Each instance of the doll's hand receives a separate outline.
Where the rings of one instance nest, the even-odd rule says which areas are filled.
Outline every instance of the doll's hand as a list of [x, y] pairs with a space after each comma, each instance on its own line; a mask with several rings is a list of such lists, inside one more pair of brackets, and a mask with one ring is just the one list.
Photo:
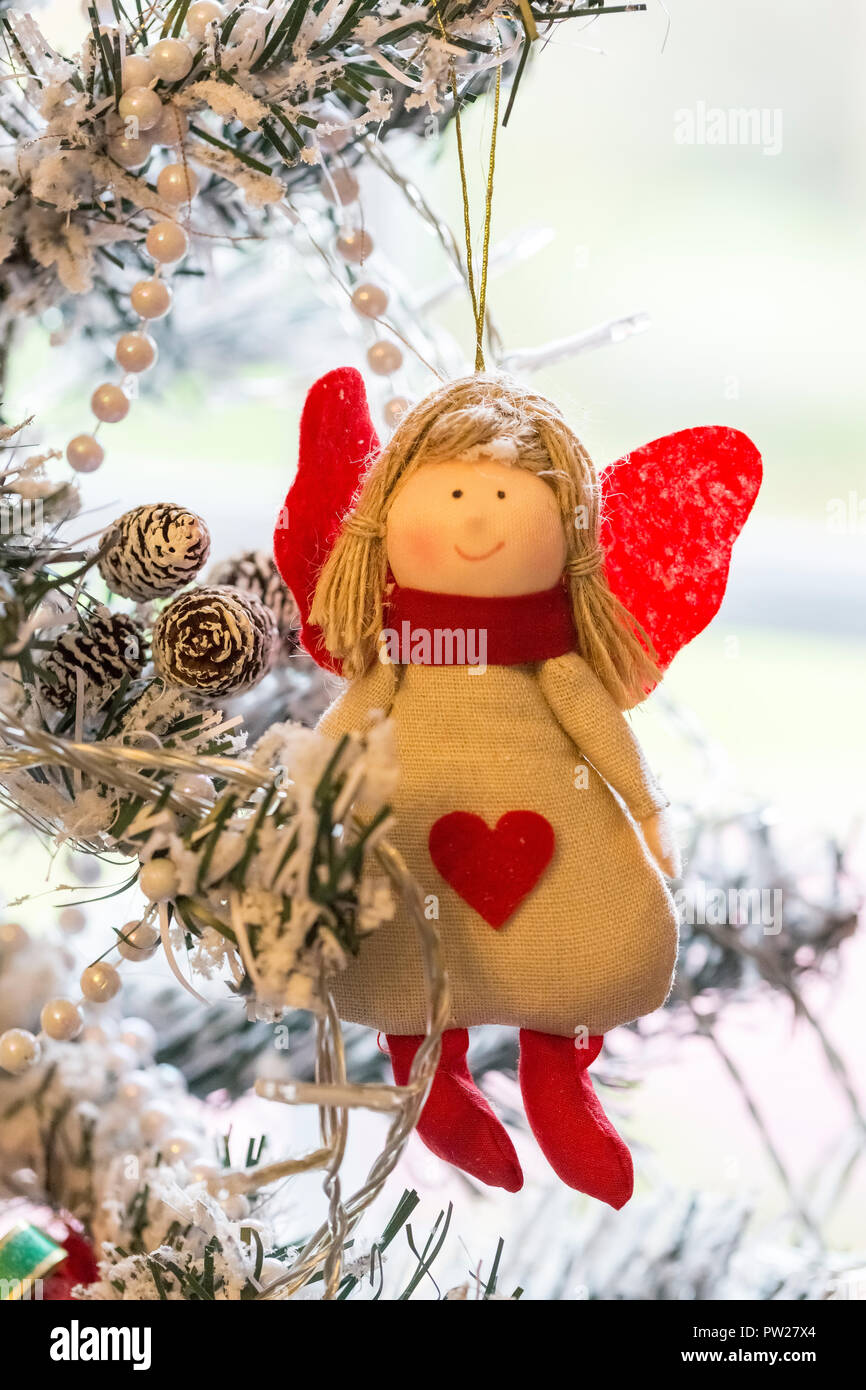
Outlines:
[[651, 854], [664, 874], [669, 878], [678, 878], [682, 869], [681, 858], [669, 814], [663, 809], [640, 822], [640, 827]]

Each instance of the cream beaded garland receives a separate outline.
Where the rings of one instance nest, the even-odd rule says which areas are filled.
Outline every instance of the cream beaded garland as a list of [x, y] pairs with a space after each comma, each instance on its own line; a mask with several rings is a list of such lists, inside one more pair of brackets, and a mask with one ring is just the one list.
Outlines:
[[147, 1107], [141, 1114], [139, 1122], [142, 1135], [149, 1141], [157, 1140], [166, 1130], [170, 1126], [173, 1117], [168, 1107], [162, 1103], [157, 1102]]
[[160, 1144], [160, 1152], [163, 1159], [169, 1163], [178, 1161], [191, 1155], [198, 1149], [200, 1141], [188, 1135], [179, 1133], [168, 1135]]
[[198, 178], [194, 171], [183, 163], [170, 163], [163, 168], [157, 178], [157, 192], [164, 201], [177, 206], [190, 202], [198, 190]]
[[352, 139], [353, 130], [351, 126], [342, 126], [319, 136], [320, 148], [329, 153], [338, 153], [343, 150]]
[[352, 304], [356, 311], [364, 317], [374, 319], [379, 318], [385, 313], [388, 303], [388, 296], [386, 291], [379, 286], [372, 283], [363, 283], [355, 288], [352, 294]]
[[79, 1007], [70, 1000], [59, 998], [47, 1001], [41, 1012], [40, 1019], [41, 1027], [48, 1037], [57, 1041], [72, 1041], [82, 1032], [83, 1020]]
[[100, 466], [104, 459], [104, 450], [96, 438], [88, 433], [77, 436], [70, 441], [67, 447], [66, 453], [68, 461], [75, 471], [84, 473], [94, 471]]
[[121, 1020], [118, 1042], [129, 1048], [143, 1060], [152, 1059], [156, 1051], [158, 1040], [154, 1027], [146, 1019], [129, 1015]]
[[151, 133], [154, 138], [154, 143], [169, 147], [174, 147], [182, 144], [189, 131], [189, 121], [185, 112], [173, 104], [168, 104], [163, 107], [163, 114], [158, 124]]
[[197, 3], [193, 3], [187, 12], [186, 19], [186, 28], [190, 36], [201, 41], [206, 37], [207, 28], [212, 22], [222, 20], [224, 12], [222, 5], [213, 0], [197, 0]]
[[61, 931], [69, 935], [76, 935], [85, 929], [87, 922], [86, 914], [78, 907], [70, 906], [62, 909], [58, 915], [58, 925]]
[[379, 375], [390, 375], [399, 369], [403, 361], [403, 355], [400, 349], [394, 344], [387, 340], [379, 340], [369, 348], [366, 355], [368, 363], [372, 371]]
[[182, 259], [189, 249], [189, 239], [185, 231], [179, 224], [168, 221], [161, 221], [153, 225], [148, 232], [145, 243], [147, 252], [154, 261], [160, 264], [172, 264]]
[[118, 1089], [118, 1096], [130, 1105], [135, 1105], [143, 1103], [152, 1097], [155, 1086], [153, 1078], [144, 1070], [135, 1070], [128, 1073]]
[[[186, 112], [154, 89], [154, 84], [182, 81], [192, 69], [196, 57], [189, 40], [201, 42], [226, 13], [224, 7], [213, 0], [201, 0], [188, 6], [184, 21], [188, 38], [166, 37], [154, 44], [146, 55], [129, 55], [123, 62], [123, 87], [116, 116], [109, 117], [109, 155], [125, 168], [140, 169], [156, 145], [181, 150], [190, 128]], [[115, 346], [115, 360], [125, 375], [139, 375], [151, 369], [158, 361], [158, 347], [145, 326], [166, 316], [172, 308], [173, 293], [161, 278], [164, 268], [180, 262], [189, 249], [188, 231], [176, 221], [166, 218], [154, 223], [146, 234], [145, 249], [156, 267], [154, 275], [135, 284], [130, 290], [130, 306], [141, 322], [141, 328], [123, 333]], [[180, 210], [191, 205], [199, 189], [199, 178], [182, 156], [161, 168], [155, 183], [161, 200]], [[129, 413], [129, 394], [121, 384], [103, 383], [91, 396], [91, 407], [99, 425], [119, 423]], [[355, 172], [344, 165], [323, 175], [319, 184], [325, 199], [344, 208], [356, 203], [361, 189]], [[336, 239], [335, 251], [349, 265], [363, 265], [374, 249], [371, 234], [361, 226], [342, 227]], [[83, 434], [70, 441], [66, 451], [70, 463], [78, 471], [93, 471], [104, 462], [105, 450], [94, 434]], [[388, 308], [388, 291], [371, 281], [355, 286], [350, 299], [359, 316], [373, 320], [381, 318]], [[378, 339], [367, 351], [368, 367], [379, 376], [391, 376], [403, 364], [403, 354], [393, 342]], [[321, 146], [329, 151], [339, 150], [351, 137], [350, 127], [322, 135]], [[397, 397], [385, 407], [386, 422], [392, 426], [403, 412]], [[233, 39], [242, 39], [246, 21], [256, 22], [254, 14], [242, 14], [233, 29]]]
[[194, 799], [207, 802], [211, 802], [215, 799], [216, 793], [214, 784], [211, 778], [204, 774], [190, 773], [182, 773], [175, 779], [174, 786], [176, 792]]
[[[376, 322], [383, 320], [388, 310], [390, 298], [387, 288], [370, 279], [351, 285], [349, 290], [352, 307], [361, 318]], [[335, 241], [335, 253], [349, 266], [363, 266], [374, 249], [373, 238], [364, 226], [342, 227]], [[404, 362], [404, 354], [398, 345], [387, 339], [376, 339], [366, 350], [367, 367], [379, 377], [386, 378], [399, 371]], [[394, 395], [383, 404], [383, 413], [386, 425], [393, 431], [412, 403], [403, 395]], [[351, 170], [341, 169], [332, 176], [338, 189], [347, 187], [347, 178], [354, 180]], [[325, 136], [320, 144], [325, 148]]]
[[147, 132], [157, 126], [163, 114], [162, 102], [156, 92], [147, 87], [130, 87], [122, 93], [118, 105], [118, 113], [123, 122], [127, 124], [127, 135], [138, 136], [140, 132]]
[[122, 74], [124, 90], [134, 87], [147, 87], [154, 80], [156, 75], [149, 58], [143, 55], [133, 54], [125, 56], [122, 65]]
[[91, 401], [91, 409], [98, 420], [103, 423], [117, 423], [125, 419], [129, 411], [130, 405], [129, 399], [120, 387], [112, 383], [104, 383], [95, 389]]
[[338, 169], [328, 177], [323, 177], [321, 181], [321, 192], [327, 201], [345, 206], [357, 201], [360, 191], [360, 187], [357, 177], [350, 169]]
[[143, 165], [149, 157], [153, 147], [152, 142], [144, 137], [133, 138], [124, 133], [120, 133], [110, 139], [108, 145], [108, 151], [111, 157], [124, 168], [130, 170], [136, 169]]
[[99, 572], [112, 592], [139, 602], [168, 597], [193, 580], [207, 561], [210, 551], [210, 534], [204, 521], [196, 514], [175, 504], [151, 504], [132, 509], [121, 516], [110, 529], [114, 534], [114, 539], [99, 561]]
[[[144, 54], [130, 54], [123, 60], [123, 86], [116, 115], [108, 116], [109, 154], [125, 168], [138, 169], [146, 162], [154, 146], [179, 150], [179, 157], [164, 165], [156, 177], [157, 192], [164, 203], [180, 210], [189, 208], [199, 189], [199, 178], [183, 156], [182, 149], [190, 128], [187, 114], [160, 85], [183, 81], [196, 63], [196, 43], [202, 43], [226, 15], [225, 6], [213, 0], [193, 0], [183, 16], [186, 37], [163, 37]], [[163, 269], [180, 261], [189, 249], [188, 231], [177, 221], [165, 218], [154, 223], [146, 233], [145, 248], [156, 268], [152, 277], [135, 282], [130, 291], [130, 305], [142, 326], [122, 334], [115, 347], [115, 360], [125, 375], [141, 375], [158, 362], [158, 346], [145, 327], [169, 314], [174, 300], [171, 289], [162, 279]], [[129, 412], [129, 390], [109, 382], [95, 389], [90, 401], [98, 425], [95, 433], [78, 435], [67, 447], [69, 462], [79, 471], [94, 471], [104, 460], [105, 450], [95, 436], [101, 425], [121, 422]], [[361, 189], [355, 172], [345, 164], [322, 173], [320, 193], [339, 209], [356, 203]], [[347, 264], [362, 266], [374, 249], [373, 238], [363, 226], [342, 226], [335, 241], [336, 254]], [[377, 321], [386, 313], [389, 301], [387, 290], [370, 280], [355, 286], [350, 298], [360, 317]], [[390, 376], [403, 365], [403, 352], [389, 340], [376, 340], [366, 351], [369, 368], [381, 377]], [[338, 153], [352, 137], [352, 124], [321, 134], [321, 149]], [[232, 41], [241, 41], [248, 25], [258, 26], [255, 14], [242, 13], [233, 27]], [[385, 405], [386, 422], [393, 426], [404, 412], [399, 396]]]
[[131, 332], [122, 335], [117, 344], [115, 355], [117, 363], [124, 371], [137, 374], [147, 371], [156, 364], [158, 351], [155, 341], [144, 332]]
[[373, 252], [373, 239], [367, 231], [359, 228], [342, 231], [336, 241], [336, 248], [337, 252], [343, 260], [352, 264], [362, 264]]
[[156, 320], [165, 316], [170, 310], [172, 303], [172, 291], [159, 277], [138, 281], [130, 293], [130, 302], [136, 313], [144, 320]]
[[130, 921], [121, 928], [117, 943], [118, 952], [123, 959], [131, 961], [141, 961], [149, 959], [156, 953], [160, 943], [160, 934], [157, 928], [145, 921]]
[[241, 43], [251, 35], [260, 34], [262, 22], [260, 13], [245, 11], [239, 17], [231, 32], [228, 40], [229, 44]]
[[193, 56], [188, 46], [181, 39], [167, 38], [159, 41], [149, 49], [148, 58], [155, 74], [161, 80], [167, 82], [180, 81], [188, 75], [193, 65]]
[[179, 879], [175, 866], [167, 858], [151, 859], [141, 867], [139, 885], [144, 895], [152, 902], [165, 902], [171, 900], [178, 891]]
[[[123, 62], [123, 88], [116, 111], [108, 119], [108, 153], [123, 169], [138, 170], [146, 163], [155, 145], [181, 150], [190, 128], [186, 112], [170, 101], [164, 104], [153, 83], [181, 81], [192, 69], [194, 56], [186, 42], [177, 38], [165, 38], [156, 43], [147, 55], [130, 55]], [[145, 324], [159, 320], [172, 309], [173, 292], [161, 279], [163, 268], [179, 262], [189, 249], [188, 232], [177, 223], [164, 219], [154, 224], [147, 233], [145, 247], [157, 270], [152, 278], [135, 283], [130, 293], [130, 305], [143, 327], [123, 333], [115, 346], [115, 360], [125, 375], [139, 375], [154, 366], [158, 357], [157, 343], [142, 329]], [[157, 191], [164, 202], [178, 208], [190, 206], [199, 188], [198, 177], [182, 158], [166, 164], [157, 177]], [[128, 414], [128, 396], [122, 387], [106, 383], [94, 392], [90, 402], [96, 419], [101, 423], [117, 423]], [[97, 470], [104, 460], [105, 450], [92, 434], [80, 434], [67, 445], [67, 459], [78, 472]], [[208, 24], [223, 13], [218, 5], [191, 5], [188, 17], [192, 37], [203, 36]]]
[[113, 1041], [114, 1033], [114, 1026], [105, 1027], [95, 1024], [87, 1024], [80, 1035], [82, 1042], [95, 1045], [102, 1048], [106, 1047]]
[[80, 985], [83, 997], [89, 1002], [96, 1004], [107, 1003], [119, 993], [121, 988], [121, 979], [116, 967], [107, 962], [101, 961], [93, 964], [85, 968], [80, 977]]
[[411, 402], [404, 396], [397, 396], [388, 400], [384, 407], [384, 414], [386, 422], [391, 429], [396, 428], [402, 418], [411, 407]]
[[19, 922], [0, 923], [0, 951], [12, 953], [25, 948], [28, 944], [30, 939], [26, 930]]
[[27, 1070], [39, 1060], [41, 1049], [38, 1039], [30, 1032], [24, 1029], [12, 1028], [0, 1035], [0, 1068], [14, 1075], [18, 1075]]

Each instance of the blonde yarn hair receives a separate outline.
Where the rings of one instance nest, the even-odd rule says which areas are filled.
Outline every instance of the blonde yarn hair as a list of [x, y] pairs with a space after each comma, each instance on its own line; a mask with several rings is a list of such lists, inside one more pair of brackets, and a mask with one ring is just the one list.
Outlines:
[[404, 416], [388, 444], [371, 465], [320, 576], [310, 617], [321, 629], [328, 652], [342, 660], [344, 673], [351, 679], [363, 673], [376, 658], [388, 572], [385, 538], [389, 510], [402, 483], [424, 464], [449, 460], [506, 437], [517, 446], [513, 465], [534, 472], [551, 486], [559, 503], [567, 545], [566, 571], [580, 653], [621, 708], [638, 703], [660, 677], [650, 640], [609, 588], [603, 571], [599, 479], [593, 460], [556, 407], [549, 401], [502, 375], [477, 374], [441, 386]]

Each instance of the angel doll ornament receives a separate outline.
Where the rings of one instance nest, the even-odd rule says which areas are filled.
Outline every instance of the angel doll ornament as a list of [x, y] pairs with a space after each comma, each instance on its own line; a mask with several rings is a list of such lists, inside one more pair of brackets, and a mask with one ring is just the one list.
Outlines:
[[[400, 767], [393, 839], [438, 918], [453, 1010], [436, 1076], [417, 1130], [429, 1149], [486, 1183], [517, 1191], [524, 1180], [512, 1141], [467, 1070], [468, 1029], [483, 1023], [520, 1029], [520, 1086], [530, 1128], [562, 1181], [619, 1209], [632, 1194], [631, 1154], [601, 1109], [588, 1074], [607, 1030], [660, 1008], [670, 990], [677, 948], [677, 918], [666, 880], [679, 871], [667, 804], [623, 712], [648, 695], [676, 651], [710, 620], [724, 592], [732, 543], [754, 502], [761, 476], [759, 455], [745, 435], [723, 428], [683, 431], [633, 454], [599, 477], [587, 452], [553, 404], [505, 377], [481, 374], [445, 385], [408, 413], [380, 452], [358, 373], [341, 368], [313, 386], [302, 420], [300, 467], [275, 533], [276, 559], [302, 610], [305, 645], [318, 661], [349, 680], [320, 726], [332, 736], [363, 730], [380, 711], [394, 723]], [[340, 1016], [383, 1032], [398, 1084], [404, 1084], [426, 1027], [426, 996], [420, 955], [412, 924], [399, 909], [332, 984]]]

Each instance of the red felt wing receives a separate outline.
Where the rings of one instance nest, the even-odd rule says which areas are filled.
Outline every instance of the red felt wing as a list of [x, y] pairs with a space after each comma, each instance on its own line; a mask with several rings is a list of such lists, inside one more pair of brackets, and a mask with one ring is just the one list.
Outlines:
[[652, 639], [660, 665], [666, 668], [680, 648], [699, 634], [717, 612], [725, 592], [733, 543], [745, 522], [757, 496], [762, 476], [761, 457], [747, 435], [728, 427], [704, 427], [681, 431], [657, 440], [625, 456], [602, 474], [603, 510], [602, 540], [606, 553], [606, 572], [611, 588]]
[[316, 381], [309, 391], [301, 419], [298, 470], [279, 517], [274, 536], [274, 554], [279, 571], [298, 603], [302, 622], [302, 644], [321, 667], [339, 672], [339, 664], [322, 645], [320, 630], [308, 622], [318, 576], [337, 537], [342, 518], [351, 505], [368, 462], [381, 448], [370, 415], [363, 379], [354, 368], [337, 368]]

